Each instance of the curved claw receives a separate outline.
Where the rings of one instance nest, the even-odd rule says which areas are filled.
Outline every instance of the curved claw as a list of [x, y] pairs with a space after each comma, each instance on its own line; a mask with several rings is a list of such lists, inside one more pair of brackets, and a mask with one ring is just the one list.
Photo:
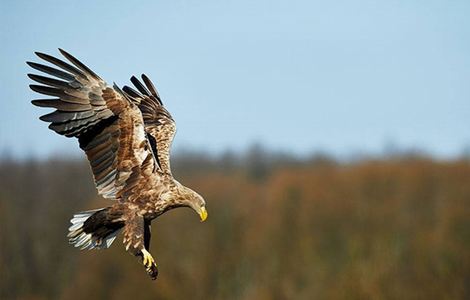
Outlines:
[[146, 249], [142, 249], [141, 252], [142, 252], [143, 260], [143, 264], [146, 268], [147, 273], [150, 275], [153, 280], [154, 280], [157, 278], [158, 272], [157, 266], [155, 261], [152, 256]]
[[156, 266], [157, 265], [152, 265], [150, 268], [146, 269], [147, 273], [151, 278], [152, 280], [156, 280], [156, 279], [158, 275], [158, 270]]

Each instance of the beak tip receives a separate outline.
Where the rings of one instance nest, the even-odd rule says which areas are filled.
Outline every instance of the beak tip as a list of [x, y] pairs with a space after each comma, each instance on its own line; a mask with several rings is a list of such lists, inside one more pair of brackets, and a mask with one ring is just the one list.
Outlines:
[[208, 215], [208, 214], [205, 208], [202, 208], [200, 215], [201, 221], [202, 222], [203, 222], [207, 219]]

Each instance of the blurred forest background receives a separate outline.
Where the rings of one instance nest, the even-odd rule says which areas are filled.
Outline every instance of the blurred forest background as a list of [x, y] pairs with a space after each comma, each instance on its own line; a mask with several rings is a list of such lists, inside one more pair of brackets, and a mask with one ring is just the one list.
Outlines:
[[412, 153], [346, 161], [338, 161], [325, 155], [314, 155], [303, 159], [267, 151], [261, 147], [254, 147], [244, 154], [226, 153], [217, 157], [191, 152], [179, 152], [173, 162], [175, 176], [204, 195], [208, 203], [209, 219], [201, 224], [195, 214], [185, 209], [173, 210], [153, 222], [151, 251], [159, 264], [160, 274], [156, 282], [150, 280], [137, 260], [125, 252], [119, 237], [109, 250], [81, 252], [67, 244], [66, 234], [70, 218], [74, 212], [110, 205], [97, 196], [87, 162], [79, 159], [17, 160], [4, 157], [0, 164], [0, 299], [470, 299], [470, 160], [464, 157], [450, 161], [439, 161]]

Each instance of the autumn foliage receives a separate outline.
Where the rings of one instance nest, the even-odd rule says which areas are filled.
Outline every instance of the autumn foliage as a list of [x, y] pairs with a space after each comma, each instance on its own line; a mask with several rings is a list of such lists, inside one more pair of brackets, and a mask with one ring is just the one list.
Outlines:
[[229, 155], [217, 159], [184, 155], [175, 161], [175, 177], [204, 196], [208, 204], [209, 218], [205, 223], [200, 223], [197, 215], [188, 209], [176, 209], [153, 221], [151, 250], [159, 266], [160, 275], [157, 281], [151, 281], [135, 258], [125, 252], [119, 237], [109, 250], [81, 252], [67, 244], [66, 234], [70, 218], [74, 212], [105, 206], [110, 203], [97, 197], [86, 162], [61, 160], [16, 162], [5, 160], [0, 165], [0, 299], [347, 299], [468, 299], [470, 292], [470, 165], [468, 160], [440, 162], [422, 158], [368, 160], [352, 163], [339, 163], [327, 159], [297, 160], [265, 159], [255, 156], [242, 159]]

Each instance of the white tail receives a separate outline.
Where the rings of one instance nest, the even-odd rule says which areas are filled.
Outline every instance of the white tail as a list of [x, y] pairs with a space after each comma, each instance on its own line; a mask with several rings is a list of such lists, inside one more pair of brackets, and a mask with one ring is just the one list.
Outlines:
[[104, 210], [105, 209], [98, 209], [94, 210], [86, 211], [75, 214], [71, 221], [72, 224], [69, 228], [68, 239], [69, 237], [69, 243], [82, 250], [85, 249], [104, 249], [109, 248], [115, 239], [120, 230], [114, 231], [104, 237], [94, 236], [92, 232], [86, 233], [83, 227], [86, 220], [90, 217], [97, 212]]

